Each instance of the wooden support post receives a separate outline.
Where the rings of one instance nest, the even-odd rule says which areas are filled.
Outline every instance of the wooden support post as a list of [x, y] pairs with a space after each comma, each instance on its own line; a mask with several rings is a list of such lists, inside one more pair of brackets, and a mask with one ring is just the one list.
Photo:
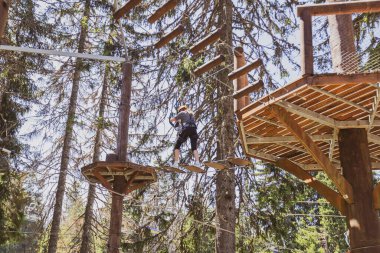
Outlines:
[[179, 0], [169, 0], [168, 2], [163, 5], [163, 6], [156, 10], [156, 12], [151, 15], [148, 19], [148, 21], [151, 25], [152, 24], [162, 17], [164, 15], [171, 10], [175, 8], [175, 7], [179, 2]]
[[198, 42], [190, 48], [190, 52], [195, 55], [205, 48], [207, 46], [219, 40], [225, 31], [226, 27], [224, 24], [223, 26], [219, 28]]
[[113, 16], [115, 20], [119, 20], [122, 17], [126, 15], [130, 11], [142, 2], [142, 0], [129, 0], [127, 3], [116, 11], [115, 11]]
[[310, 136], [306, 134], [303, 130], [293, 118], [289, 112], [280, 107], [276, 105], [272, 105], [271, 110], [273, 114], [298, 140], [319, 165], [326, 173], [328, 177], [332, 180], [343, 197], [348, 203], [353, 203], [353, 191], [351, 186], [343, 176], [339, 172], [337, 168], [330, 162], [328, 158], [320, 149], [316, 143], [312, 140]]
[[[132, 83], [132, 64], [126, 61], [123, 65], [123, 75], [121, 91], [121, 99], [119, 109], [119, 123], [118, 128], [117, 151], [117, 160], [124, 162], [128, 161], [127, 153], [128, 145], [128, 137], [129, 123]], [[108, 246], [108, 253], [119, 253], [121, 233], [122, 220], [123, 198], [124, 191], [126, 187], [126, 180], [124, 176], [114, 176], [113, 191], [116, 193], [112, 193], [112, 202], [111, 213], [110, 230]]]
[[262, 60], [260, 59], [258, 59], [254, 61], [253, 62], [239, 68], [228, 74], [228, 78], [230, 81], [238, 78], [243, 75], [245, 75], [247, 74], [254, 69], [255, 69], [262, 65]]
[[5, 31], [5, 28], [7, 24], [8, 16], [9, 6], [9, 2], [5, 0], [0, 0], [0, 43], [1, 41]]
[[275, 164], [288, 172], [292, 174], [314, 189], [322, 196], [328, 200], [332, 205], [340, 211], [342, 215], [346, 215], [346, 203], [341, 195], [330, 188], [324, 184], [312, 177], [309, 173], [305, 171], [300, 167], [292, 162], [286, 159], [279, 159]]
[[312, 75], [313, 75], [313, 51], [312, 30], [312, 20], [311, 16], [307, 11], [303, 11], [301, 14], [300, 18], [301, 18], [300, 22], [301, 42], [301, 69], [303, 76]]
[[378, 214], [374, 207], [372, 198], [373, 190], [372, 174], [370, 164], [370, 160], [366, 129], [344, 129], [339, 131], [338, 137], [341, 165], [343, 169], [343, 175], [352, 186], [354, 198], [355, 202], [347, 205], [347, 225], [349, 229], [350, 245], [352, 252], [365, 253], [371, 253], [380, 252], [380, 223]]
[[[263, 88], [264, 84], [263, 84], [262, 80], [260, 80], [250, 85], [245, 87], [245, 88], [239, 90], [233, 94], [233, 98], [236, 99], [238, 99], [242, 98], [249, 97], [249, 94], [253, 92], [257, 91]], [[245, 106], [249, 104], [249, 102], [242, 107], [239, 107], [238, 111], [239, 110]]]
[[164, 46], [170, 42], [173, 39], [184, 32], [184, 26], [182, 25], [178, 25], [178, 26], [174, 28], [171, 32], [165, 35], [156, 43], [154, 47], [157, 49], [158, 49]]
[[121, 237], [122, 218], [123, 202], [123, 190], [125, 189], [126, 181], [124, 176], [115, 176], [113, 184], [112, 202], [111, 209], [111, 217], [109, 235], [108, 249], [108, 253], [118, 253], [121, 251], [119, 250], [121, 243], [120, 239]]
[[[373, 192], [373, 196], [374, 208], [378, 210], [380, 209], [380, 183], [377, 183], [374, 187]], [[372, 169], [374, 169], [373, 166]]]
[[219, 55], [210, 61], [206, 63], [194, 70], [194, 74], [195, 76], [199, 76], [215, 67], [219, 65], [223, 62], [225, 61], [225, 59], [224, 55]]
[[[243, 47], [236, 47], [234, 51], [234, 69], [236, 70], [246, 65], [246, 62]], [[245, 94], [237, 98], [235, 96], [234, 98], [234, 111], [237, 111], [246, 106], [250, 103], [250, 101], [249, 94]], [[240, 91], [248, 86], [248, 75], [245, 74], [236, 79], [233, 83], [234, 85], [234, 96], [236, 92]]]

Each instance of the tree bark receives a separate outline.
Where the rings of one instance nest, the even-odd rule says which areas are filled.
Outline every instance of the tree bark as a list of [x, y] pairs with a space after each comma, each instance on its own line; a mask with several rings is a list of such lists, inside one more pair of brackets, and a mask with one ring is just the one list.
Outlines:
[[[55, 253], [57, 250], [61, 216], [62, 216], [62, 208], [65, 191], [65, 186], [68, 167], [70, 156], [71, 144], [73, 136], [73, 129], [75, 121], [80, 78], [82, 70], [83, 60], [79, 58], [77, 58], [74, 72], [72, 89], [68, 111], [65, 133], [60, 166], [60, 170], [56, 194], [54, 209], [48, 247], [48, 253]], [[88, 33], [88, 28], [87, 24], [82, 24], [78, 46], [78, 52], [83, 54]], [[84, 10], [83, 17], [87, 20], [90, 14], [91, 0], [86, 0]]]
[[0, 0], [0, 43], [2, 40], [2, 38], [5, 32], [5, 29], [7, 24], [8, 18], [8, 14], [9, 8], [11, 3], [10, 0], [6, 1], [7, 0]]
[[[217, 223], [215, 248], [217, 253], [228, 253], [235, 252], [235, 224], [236, 220], [235, 207], [235, 175], [232, 169], [227, 169], [222, 171], [218, 171], [216, 177], [216, 217]], [[232, 83], [228, 79], [228, 71], [223, 71], [218, 75], [218, 79], [224, 84], [218, 84], [219, 98], [225, 98], [218, 101], [218, 116], [219, 114], [218, 126], [220, 129], [218, 137], [218, 142], [217, 159], [221, 160], [234, 155], [234, 106], [232, 96], [234, 88]], [[226, 64], [230, 66], [233, 62], [232, 41], [232, 4], [230, 0], [221, 0], [219, 3], [219, 27], [226, 23], [226, 30], [222, 38], [223, 43], [219, 45], [218, 54], [222, 54], [226, 56]]]
[[[90, 246], [92, 238], [91, 234], [91, 230], [93, 215], [93, 206], [95, 198], [96, 189], [94, 184], [89, 184], [88, 194], [83, 227], [82, 240], [81, 244], [80, 253], [84, 253], [93, 252]], [[94, 147], [93, 162], [99, 161], [100, 155], [100, 150], [104, 125], [104, 113], [106, 105], [107, 99], [108, 81], [109, 65], [107, 64], [105, 68], [101, 98], [99, 107], [98, 124], [94, 143]]]
[[[121, 92], [121, 98], [119, 110], [118, 140], [117, 145], [117, 155], [118, 161], [128, 161], [127, 150], [128, 152], [128, 143], [129, 121], [131, 101], [132, 81], [132, 64], [126, 61], [123, 65], [123, 78]], [[112, 198], [111, 217], [110, 226], [108, 248], [108, 253], [119, 253], [121, 234], [122, 220], [123, 198], [123, 192], [126, 185], [126, 181], [124, 176], [115, 176], [113, 187], [114, 191], [120, 194], [113, 193]]]
[[372, 171], [370, 165], [371, 164], [368, 146], [367, 133], [365, 129], [342, 129], [339, 133], [339, 146], [341, 163], [343, 170], [343, 174], [354, 190], [354, 204], [347, 204], [347, 214], [346, 221], [349, 229], [350, 247], [353, 252], [364, 253], [371, 253], [380, 252], [380, 224], [377, 211], [374, 209], [372, 196], [373, 188], [373, 180]]

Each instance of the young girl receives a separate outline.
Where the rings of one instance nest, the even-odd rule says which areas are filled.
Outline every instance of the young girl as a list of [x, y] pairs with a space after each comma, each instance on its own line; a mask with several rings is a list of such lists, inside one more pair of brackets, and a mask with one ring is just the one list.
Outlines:
[[194, 166], [202, 167], [199, 161], [199, 154], [197, 150], [197, 142], [198, 138], [197, 129], [196, 123], [194, 117], [194, 113], [188, 109], [186, 105], [183, 105], [178, 108], [178, 115], [170, 119], [170, 121], [175, 123], [179, 123], [181, 127], [178, 136], [174, 149], [174, 162], [171, 167], [179, 168], [179, 162], [180, 148], [182, 144], [186, 142], [189, 137], [191, 141], [191, 149], [192, 149], [195, 161]]

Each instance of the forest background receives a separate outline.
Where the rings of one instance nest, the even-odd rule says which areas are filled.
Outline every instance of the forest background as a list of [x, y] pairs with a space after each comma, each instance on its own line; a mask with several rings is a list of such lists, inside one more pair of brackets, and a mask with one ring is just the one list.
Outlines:
[[[169, 161], [176, 132], [168, 124], [168, 118], [178, 105], [185, 104], [194, 109], [199, 126], [201, 156], [203, 161], [219, 159], [227, 154], [243, 155], [237, 139], [231, 105], [232, 84], [224, 78], [233, 68], [232, 60], [234, 46], [243, 46], [248, 62], [261, 57], [265, 66], [249, 75], [250, 83], [261, 78], [266, 87], [254, 96], [262, 96], [285, 84], [299, 75], [299, 49], [298, 22], [295, 12], [297, 5], [324, 1], [268, 0], [181, 1], [177, 7], [161, 20], [152, 25], [145, 20], [166, 1], [145, 0], [121, 22], [123, 33], [112, 17], [113, 2], [104, 0], [64, 1], [12, 0], [8, 24], [2, 44], [27, 47], [123, 57], [125, 53], [123, 37], [133, 66], [132, 114], [130, 124], [129, 158], [134, 162], [156, 166]], [[12, 52], [0, 50], [0, 148], [11, 150], [13, 154], [0, 153], [0, 252], [103, 252], [107, 246], [110, 209], [110, 193], [100, 186], [89, 185], [80, 172], [80, 168], [94, 161], [105, 160], [105, 155], [115, 151], [122, 72], [120, 63]], [[219, 252], [223, 245], [217, 244], [224, 235], [237, 252], [344, 252], [347, 248], [344, 220], [336, 210], [296, 178], [270, 165], [254, 160], [254, 165], [248, 168], [237, 168], [228, 172], [218, 172], [210, 168], [203, 175], [158, 173], [159, 181], [126, 197], [124, 205], [122, 239], [123, 252]], [[369, 53], [380, 50], [379, 15], [353, 15], [357, 48], [360, 52]], [[332, 72], [329, 46], [327, 18], [321, 17], [313, 20], [317, 72]], [[194, 43], [223, 24], [227, 24], [225, 39], [198, 55], [191, 55], [188, 50]], [[226, 64], [198, 78], [192, 74], [192, 70], [221, 53], [227, 56]], [[185, 26], [184, 34], [159, 51], [151, 47], [162, 35], [181, 23]], [[220, 207], [233, 204], [232, 228], [221, 230]], [[189, 147], [183, 149], [183, 161], [191, 162]], [[233, 189], [228, 196], [220, 197], [221, 189]], [[315, 174], [319, 179], [327, 181], [322, 174]], [[224, 139], [226, 128], [229, 137]]]

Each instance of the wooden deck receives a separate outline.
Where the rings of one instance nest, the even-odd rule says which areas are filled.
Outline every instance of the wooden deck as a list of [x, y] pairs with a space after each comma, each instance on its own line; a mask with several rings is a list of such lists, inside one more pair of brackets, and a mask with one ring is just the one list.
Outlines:
[[[317, 146], [336, 168], [340, 168], [339, 150], [337, 142], [338, 130], [346, 128], [368, 128], [368, 140], [372, 165], [372, 169], [380, 169], [380, 117], [379, 108], [380, 72], [345, 75], [330, 74], [303, 77], [283, 87], [237, 111], [239, 129], [241, 140], [247, 156], [274, 163], [284, 158], [306, 170], [322, 170], [321, 164], [308, 143], [304, 143], [297, 135], [305, 134], [310, 137], [312, 142]], [[283, 123], [289, 118], [292, 122]]]

